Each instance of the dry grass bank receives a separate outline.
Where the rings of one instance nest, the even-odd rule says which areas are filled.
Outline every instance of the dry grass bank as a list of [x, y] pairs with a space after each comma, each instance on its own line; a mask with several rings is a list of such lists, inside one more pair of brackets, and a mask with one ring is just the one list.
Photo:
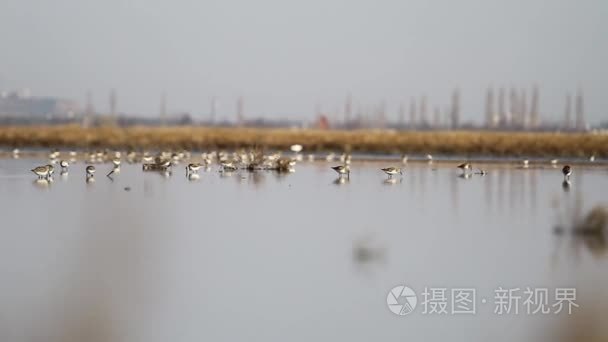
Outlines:
[[63, 126], [8, 126], [0, 127], [0, 145], [7, 147], [86, 148], [113, 148], [136, 149], [173, 148], [198, 149], [247, 147], [254, 146], [285, 149], [296, 143], [304, 145], [305, 151], [340, 150], [401, 153], [438, 153], [463, 155], [472, 154], [503, 156], [588, 156], [593, 154], [602, 157], [608, 157], [608, 136], [602, 135], [559, 133], [510, 133], [474, 131], [404, 132], [375, 131], [371, 130], [351, 131], [337, 131], [237, 128], [171, 127], [101, 127], [86, 129], [73, 125]]

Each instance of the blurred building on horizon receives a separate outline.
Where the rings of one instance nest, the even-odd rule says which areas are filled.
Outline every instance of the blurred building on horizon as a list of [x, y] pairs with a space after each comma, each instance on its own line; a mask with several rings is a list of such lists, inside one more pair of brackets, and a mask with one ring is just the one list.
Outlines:
[[28, 88], [14, 91], [0, 91], [0, 117], [6, 118], [9, 117], [25, 121], [30, 120], [51, 120], [56, 119], [61, 120], [74, 119], [81, 111], [79, 104], [75, 101], [52, 97], [42, 97], [32, 96]]

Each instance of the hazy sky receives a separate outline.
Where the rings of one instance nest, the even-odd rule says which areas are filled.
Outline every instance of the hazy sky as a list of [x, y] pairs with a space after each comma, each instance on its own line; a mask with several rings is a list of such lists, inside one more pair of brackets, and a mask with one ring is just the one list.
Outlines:
[[83, 103], [87, 89], [93, 91], [96, 110], [107, 111], [109, 90], [116, 87], [120, 112], [158, 115], [160, 94], [166, 90], [169, 112], [188, 111], [196, 115], [207, 115], [213, 94], [220, 99], [219, 117], [234, 117], [236, 97], [245, 97], [245, 114], [251, 116], [312, 118], [316, 102], [325, 110], [342, 109], [347, 92], [352, 92], [355, 104], [371, 105], [386, 101], [390, 118], [395, 118], [398, 104], [426, 93], [431, 111], [436, 104], [446, 109], [452, 87], [461, 87], [463, 119], [483, 119], [485, 88], [490, 85], [529, 89], [536, 82], [541, 88], [540, 108], [542, 117], [563, 118], [565, 92], [584, 87], [587, 117], [592, 123], [608, 119], [608, 0], [523, 0], [503, 1], [481, 0], [381, 0], [371, 1], [343, 0], [223, 0], [213, 1], [107, 0], [99, 1], [77, 0], [0, 0], [0, 88], [29, 87], [34, 95], [51, 95], [71, 98]]

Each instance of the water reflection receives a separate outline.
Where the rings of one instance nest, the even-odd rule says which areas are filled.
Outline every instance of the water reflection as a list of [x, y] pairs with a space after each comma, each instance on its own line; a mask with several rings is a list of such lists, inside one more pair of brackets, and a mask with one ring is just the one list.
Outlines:
[[220, 178], [228, 178], [232, 177], [235, 173], [236, 172], [230, 171], [224, 171], [220, 170], [219, 172]]
[[360, 271], [368, 273], [373, 271], [378, 266], [386, 263], [386, 247], [378, 242], [373, 236], [367, 235], [354, 240], [352, 247], [352, 255], [353, 261]]
[[564, 192], [568, 192], [570, 191], [571, 183], [569, 180], [564, 180], [562, 183], [562, 188]]
[[338, 177], [333, 182], [334, 185], [344, 185], [349, 183], [350, 182], [350, 178]]
[[38, 188], [43, 189], [48, 189], [50, 185], [50, 183], [48, 179], [37, 179], [33, 181], [32, 184]]
[[402, 178], [387, 178], [389, 179], [384, 179], [382, 182], [382, 184], [387, 185], [394, 185], [399, 183], [400, 185], [402, 182]]

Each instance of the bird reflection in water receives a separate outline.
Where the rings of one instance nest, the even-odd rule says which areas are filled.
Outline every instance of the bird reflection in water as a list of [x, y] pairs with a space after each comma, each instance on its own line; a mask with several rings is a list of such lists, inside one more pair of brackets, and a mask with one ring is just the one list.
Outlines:
[[468, 173], [462, 173], [464, 174], [460, 174], [459, 173], [458, 178], [465, 179], [470, 179], [472, 176], [472, 174]]
[[554, 232], [557, 235], [564, 235], [568, 233], [571, 237], [571, 246], [577, 256], [582, 248], [588, 250], [593, 257], [602, 257], [606, 255], [608, 244], [606, 237], [606, 231], [608, 224], [608, 207], [597, 206], [590, 210], [588, 214], [583, 217], [580, 213], [581, 203], [577, 202], [574, 209], [569, 214], [573, 221], [568, 225], [560, 224], [555, 227]]
[[384, 179], [382, 182], [382, 184], [387, 185], [394, 185], [400, 183], [402, 183], [402, 178], [396, 179], [398, 178], [387, 178], [389, 179]]
[[564, 192], [569, 192], [571, 186], [571, 182], [569, 180], [565, 179], [562, 183], [562, 188]]
[[37, 179], [32, 182], [33, 185], [38, 188], [43, 189], [48, 189], [50, 185], [51, 182], [47, 179], [41, 178], [43, 179]]
[[365, 236], [354, 240], [352, 248], [352, 256], [354, 264], [362, 271], [371, 271], [374, 267], [385, 264], [386, 258], [386, 249], [383, 245], [376, 242], [372, 236]]
[[341, 177], [337, 177], [333, 182], [334, 185], [344, 185], [349, 183], [351, 181], [347, 178]]
[[187, 174], [187, 179], [190, 181], [198, 181], [200, 178], [199, 174], [195, 173], [189, 173], [191, 174]]
[[249, 173], [247, 178], [248, 182], [252, 184], [257, 187], [262, 185], [264, 183], [265, 177], [264, 173], [262, 172], [254, 171], [256, 172], [251, 172]]
[[220, 174], [220, 178], [229, 178], [233, 176], [234, 174], [234, 172], [232, 171], [223, 171], [218, 174]]

